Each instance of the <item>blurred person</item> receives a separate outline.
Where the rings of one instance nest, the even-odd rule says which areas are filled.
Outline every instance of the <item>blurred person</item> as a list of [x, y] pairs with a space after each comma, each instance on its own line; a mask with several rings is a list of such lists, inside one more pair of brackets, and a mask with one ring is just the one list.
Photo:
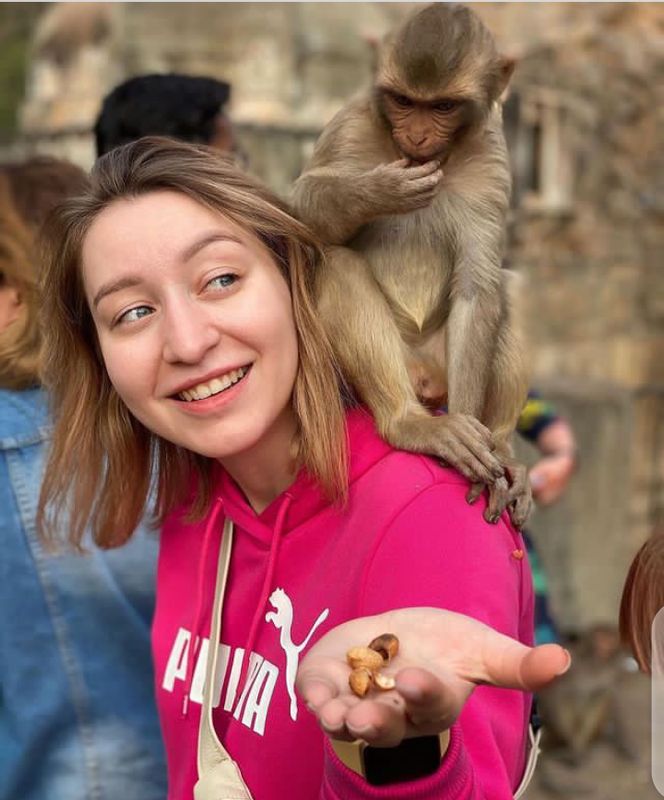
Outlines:
[[60, 555], [47, 552], [35, 533], [35, 517], [50, 429], [47, 394], [41, 384], [40, 353], [42, 342], [37, 316], [35, 231], [57, 202], [84, 189], [86, 177], [77, 167], [59, 160], [37, 158], [21, 164], [0, 165], [0, 586], [0, 800], [163, 800], [167, 791], [163, 748], [155, 706], [149, 637], [152, 616], [157, 537], [142, 527], [122, 550], [103, 552], [94, 546], [88, 533], [83, 543], [87, 553]]
[[620, 606], [619, 623], [621, 639], [630, 649], [640, 669], [647, 674], [652, 674], [652, 626], [656, 615], [664, 606], [664, 530], [656, 530], [638, 550], [629, 568], [623, 589]]
[[212, 78], [169, 73], [136, 76], [115, 87], [105, 98], [94, 128], [98, 157], [121, 145], [149, 135], [159, 135], [193, 143], [205, 144], [235, 156], [239, 162], [244, 162], [244, 156], [239, 147], [231, 120], [223, 109], [229, 100], [231, 88], [229, 84]]
[[[552, 404], [542, 398], [539, 392], [531, 390], [517, 424], [518, 433], [537, 448], [541, 457], [528, 472], [534, 499], [538, 505], [545, 507], [555, 504], [565, 492], [577, 465], [577, 446], [573, 431], [568, 422], [558, 414]], [[524, 530], [524, 537], [532, 570], [535, 594], [535, 640], [538, 644], [559, 642], [561, 636], [550, 609], [548, 580], [532, 538], [528, 532]]]

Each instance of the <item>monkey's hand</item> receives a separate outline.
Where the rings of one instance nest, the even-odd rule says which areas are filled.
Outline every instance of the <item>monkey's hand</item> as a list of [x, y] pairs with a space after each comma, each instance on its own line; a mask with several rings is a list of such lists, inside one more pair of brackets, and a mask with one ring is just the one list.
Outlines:
[[364, 174], [367, 196], [376, 200], [376, 212], [380, 215], [405, 213], [428, 206], [438, 193], [443, 175], [439, 162], [431, 161], [415, 166], [409, 166], [410, 162], [406, 159], [380, 165]]
[[492, 484], [477, 483], [473, 484], [466, 498], [469, 503], [474, 503], [486, 487], [489, 495], [487, 507], [484, 512], [484, 518], [491, 523], [496, 524], [506, 507], [513, 525], [518, 529], [523, 528], [529, 516], [532, 506], [532, 493], [526, 467], [512, 458], [503, 458], [502, 462], [505, 468], [506, 477], [500, 478]]
[[423, 453], [437, 457], [456, 469], [471, 481], [479, 481], [490, 484], [506, 474], [500, 460], [493, 452], [494, 446], [491, 432], [475, 418], [469, 415], [458, 413], [449, 413], [438, 416], [410, 416], [392, 421], [389, 429], [384, 436], [395, 448]]

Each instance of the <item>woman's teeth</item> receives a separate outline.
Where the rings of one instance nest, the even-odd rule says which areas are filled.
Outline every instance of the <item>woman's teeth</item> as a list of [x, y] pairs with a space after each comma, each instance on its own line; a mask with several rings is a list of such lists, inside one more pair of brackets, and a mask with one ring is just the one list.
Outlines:
[[188, 402], [205, 399], [224, 391], [234, 385], [245, 376], [249, 369], [248, 366], [227, 373], [206, 383], [202, 383], [178, 394], [178, 398]]

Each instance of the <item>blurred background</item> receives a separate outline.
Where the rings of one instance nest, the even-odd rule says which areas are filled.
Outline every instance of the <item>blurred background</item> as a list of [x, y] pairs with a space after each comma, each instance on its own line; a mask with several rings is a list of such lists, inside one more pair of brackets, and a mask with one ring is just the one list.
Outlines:
[[[493, 30], [503, 51], [519, 60], [505, 108], [505, 121], [514, 174], [514, 196], [510, 224], [509, 262], [524, 278], [523, 316], [533, 368], [533, 384], [571, 424], [579, 445], [579, 465], [566, 494], [555, 506], [537, 511], [531, 529], [548, 576], [554, 617], [565, 635], [582, 642], [588, 631], [615, 628], [620, 593], [629, 561], [645, 538], [664, 521], [664, 273], [662, 269], [664, 197], [664, 6], [654, 3], [478, 3], [472, 5]], [[224, 79], [233, 86], [229, 110], [251, 170], [283, 195], [300, 172], [323, 125], [354, 91], [370, 82], [372, 53], [369, 39], [381, 36], [413, 6], [407, 3], [138, 3], [0, 3], [0, 162], [39, 153], [67, 158], [88, 169], [95, 155], [91, 130], [103, 97], [119, 82], [139, 73], [175, 71]], [[556, 764], [527, 796], [533, 799], [550, 794], [603, 798], [657, 797], [649, 781], [649, 698], [646, 678], [625, 674], [616, 695], [624, 707], [620, 723], [609, 722], [580, 765]], [[620, 755], [611, 746], [612, 725], [625, 725], [638, 753]], [[521, 456], [532, 462], [536, 452], [520, 444]]]

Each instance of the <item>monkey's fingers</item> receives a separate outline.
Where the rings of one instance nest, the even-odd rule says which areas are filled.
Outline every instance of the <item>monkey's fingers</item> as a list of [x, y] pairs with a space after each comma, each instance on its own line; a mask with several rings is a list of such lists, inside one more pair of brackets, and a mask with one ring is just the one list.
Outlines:
[[484, 512], [484, 517], [486, 521], [493, 524], [497, 523], [504, 510], [507, 508], [509, 501], [509, 486], [506, 478], [500, 478], [493, 483], [489, 488], [489, 501], [487, 507]]
[[518, 496], [509, 506], [509, 514], [514, 527], [520, 530], [525, 526], [532, 509], [532, 496], [528, 491]]
[[500, 460], [493, 451], [493, 439], [490, 431], [474, 418], [468, 415], [453, 414], [447, 417], [454, 433], [459, 441], [468, 449], [474, 458], [482, 464], [486, 471], [479, 473], [477, 479], [490, 483], [505, 475], [505, 470]]
[[435, 195], [438, 189], [442, 176], [442, 172], [437, 172], [411, 180], [403, 187], [406, 194], [413, 195], [424, 193], [431, 193]]
[[[488, 428], [476, 418], [470, 415], [463, 415], [467, 424], [475, 433], [491, 450], [495, 449], [495, 445], [493, 439], [493, 435], [489, 428]], [[501, 470], [501, 476], [503, 471]]]
[[473, 483], [471, 487], [466, 496], [466, 500], [469, 504], [473, 505], [481, 495], [485, 488], [486, 488], [487, 484], [483, 483]]
[[409, 166], [407, 170], [407, 175], [410, 180], [415, 180], [439, 173], [442, 178], [442, 170], [439, 162], [435, 160], [432, 160], [416, 166]]
[[460, 441], [451, 441], [445, 446], [441, 447], [441, 452], [442, 458], [472, 482], [492, 483], [495, 479], [490, 468], [484, 465], [464, 443]]
[[400, 170], [409, 168], [411, 161], [407, 158], [403, 158], [396, 160], [387, 164], [388, 167], [392, 167], [396, 168]]

